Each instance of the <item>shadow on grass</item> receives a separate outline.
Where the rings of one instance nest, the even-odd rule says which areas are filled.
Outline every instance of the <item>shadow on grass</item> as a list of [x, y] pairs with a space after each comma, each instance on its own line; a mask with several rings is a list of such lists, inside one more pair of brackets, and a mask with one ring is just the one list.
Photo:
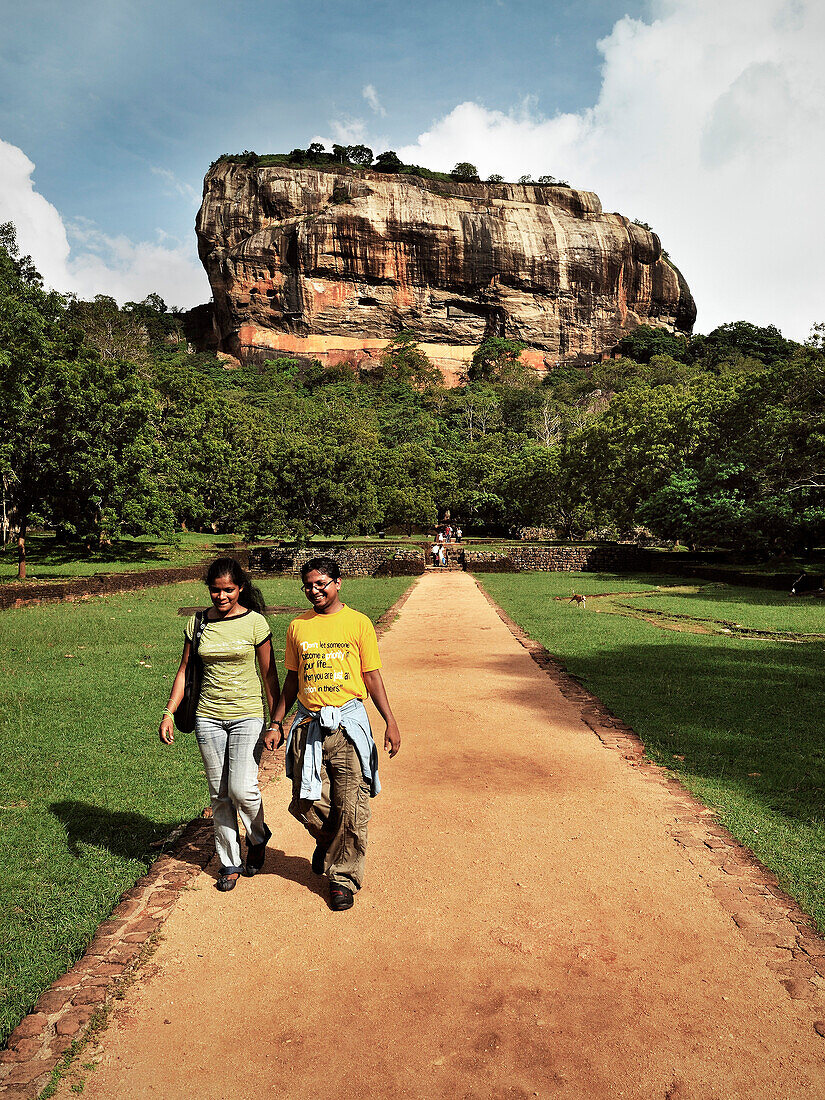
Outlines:
[[[79, 859], [83, 854], [81, 844], [104, 848], [118, 857], [146, 862], [155, 859], [161, 852], [157, 849], [151, 849], [150, 844], [164, 840], [175, 829], [181, 825], [180, 821], [166, 823], [154, 821], [138, 813], [127, 811], [114, 811], [80, 801], [63, 801], [50, 803], [49, 810], [62, 824], [66, 833], [68, 851]], [[200, 860], [192, 859], [193, 863]]]
[[823, 723], [822, 654], [820, 646], [796, 646], [785, 643], [744, 643], [748, 647], [732, 648], [727, 641], [686, 644], [668, 639], [666, 644], [612, 646], [594, 654], [559, 654], [569, 670], [642, 736], [651, 754], [670, 767], [736, 787], [771, 811], [800, 821], [822, 823], [825, 804], [825, 743]]
[[[49, 578], [54, 580], [74, 578], [77, 574], [69, 569], [63, 573], [55, 570], [61, 566], [69, 567], [78, 563], [105, 566], [112, 565], [118, 568], [134, 564], [144, 564], [148, 567], [162, 568], [181, 555], [187, 553], [207, 555], [211, 544], [208, 536], [204, 535], [203, 548], [190, 546], [177, 549], [173, 544], [163, 543], [154, 545], [126, 540], [122, 541], [116, 540], [109, 545], [89, 550], [81, 543], [68, 543], [49, 538], [29, 538], [27, 545], [27, 567], [36, 573], [38, 568], [49, 568]], [[3, 560], [17, 562], [17, 546], [8, 546], [4, 552]]]

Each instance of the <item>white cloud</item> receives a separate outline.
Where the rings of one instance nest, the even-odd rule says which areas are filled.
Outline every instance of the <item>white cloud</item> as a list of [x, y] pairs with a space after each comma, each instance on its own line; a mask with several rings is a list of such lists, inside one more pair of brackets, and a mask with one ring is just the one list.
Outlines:
[[[367, 128], [365, 120], [355, 117], [344, 117], [330, 121], [335, 142], [342, 145], [361, 144], [365, 142]], [[331, 144], [328, 139], [320, 139], [326, 144]]]
[[329, 124], [333, 135], [318, 135], [312, 139], [318, 141], [329, 149], [333, 143], [344, 145], [364, 144], [377, 153], [391, 147], [387, 136], [370, 131], [367, 121], [362, 118], [343, 116], [336, 119], [332, 119]]
[[0, 222], [14, 221], [21, 252], [31, 255], [48, 285], [58, 287], [65, 274], [70, 248], [63, 222], [56, 208], [35, 190], [31, 176], [35, 167], [32, 161], [17, 147], [0, 140]]
[[62, 292], [72, 291], [85, 299], [104, 292], [121, 302], [142, 299], [152, 292], [159, 293], [169, 305], [187, 308], [208, 300], [210, 288], [193, 243], [175, 241], [159, 231], [156, 241], [134, 242], [123, 236], [111, 237], [99, 232], [91, 221], [80, 221], [67, 227], [57, 209], [36, 191], [32, 178], [35, 166], [19, 148], [0, 140], [0, 222], [14, 221], [21, 252], [30, 254], [46, 285]]
[[374, 113], [382, 117], [386, 116], [386, 111], [380, 101], [375, 87], [371, 84], [366, 84], [362, 90], [362, 95]]
[[651, 222], [689, 282], [699, 308], [698, 329], [705, 331], [724, 321], [746, 319], [760, 324], [775, 323], [792, 338], [805, 339], [813, 322], [825, 319], [825, 223], [820, 212], [825, 150], [822, 139], [825, 116], [825, 69], [820, 62], [825, 33], [825, 5], [811, 0], [654, 0], [651, 22], [622, 18], [599, 46], [604, 58], [602, 87], [596, 104], [578, 113], [544, 118], [530, 99], [503, 113], [469, 101], [458, 106], [398, 154], [406, 161], [448, 171], [460, 159], [475, 163], [483, 176], [497, 171], [512, 179], [524, 173], [551, 174], [599, 194], [606, 208]]

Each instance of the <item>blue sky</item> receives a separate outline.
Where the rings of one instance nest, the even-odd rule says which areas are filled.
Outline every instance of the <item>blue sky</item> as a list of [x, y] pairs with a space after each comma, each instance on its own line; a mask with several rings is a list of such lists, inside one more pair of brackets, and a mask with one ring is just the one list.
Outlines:
[[[157, 288], [170, 303], [187, 307], [209, 296], [197, 259], [193, 226], [204, 171], [218, 154], [234, 150], [284, 151], [312, 140], [362, 140], [376, 150], [396, 148], [406, 159], [442, 169], [469, 158], [486, 174], [552, 173], [600, 194], [605, 206], [652, 223], [695, 291], [703, 331], [722, 320], [774, 321], [799, 339], [824, 315], [822, 276], [804, 256], [822, 235], [818, 204], [823, 87], [818, 75], [825, 25], [814, 0], [584, 0], [577, 4], [523, 0], [351, 0], [347, 3], [271, 0], [104, 0], [35, 1], [20, 9], [5, 0], [0, 63], [0, 219], [15, 219], [23, 245], [58, 288], [136, 298]], [[795, 212], [782, 211], [782, 188], [793, 188]], [[768, 207], [780, 222], [766, 225]]]

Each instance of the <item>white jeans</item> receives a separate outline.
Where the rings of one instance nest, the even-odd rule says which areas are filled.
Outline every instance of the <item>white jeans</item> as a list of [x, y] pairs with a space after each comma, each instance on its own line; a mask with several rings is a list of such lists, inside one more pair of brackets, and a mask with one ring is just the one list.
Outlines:
[[216, 852], [224, 872], [242, 871], [242, 864], [238, 816], [243, 824], [248, 844], [260, 844], [267, 836], [261, 797], [258, 785], [258, 769], [262, 748], [263, 718], [251, 717], [226, 720], [196, 717], [196, 739], [202, 755], [212, 808]]

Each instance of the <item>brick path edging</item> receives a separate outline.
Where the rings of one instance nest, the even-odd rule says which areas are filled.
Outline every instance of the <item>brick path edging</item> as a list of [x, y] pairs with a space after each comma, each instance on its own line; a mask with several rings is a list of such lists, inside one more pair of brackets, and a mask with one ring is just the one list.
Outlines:
[[[147, 873], [125, 892], [108, 918], [103, 921], [82, 957], [42, 994], [32, 1010], [10, 1034], [5, 1049], [0, 1052], [0, 1097], [4, 1100], [33, 1100], [49, 1084], [54, 1069], [79, 1052], [88, 1034], [142, 963], [151, 955], [156, 938], [178, 898], [214, 858], [211, 821], [200, 816], [174, 832], [169, 850], [154, 862]], [[284, 772], [284, 748], [272, 752], [264, 751], [259, 771], [259, 783], [263, 786]], [[375, 623], [379, 638], [389, 629], [412, 591], [414, 582]]]
[[519, 643], [526, 649], [536, 664], [551, 678], [565, 698], [580, 705], [580, 718], [608, 749], [621, 753], [628, 766], [636, 768], [645, 780], [665, 787], [672, 798], [675, 822], [670, 831], [673, 841], [683, 849], [692, 864], [691, 849], [701, 852], [703, 864], [710, 860], [717, 876], [703, 880], [749, 944], [758, 948], [768, 968], [773, 971], [792, 999], [810, 1004], [812, 1029], [825, 1038], [825, 940], [817, 933], [813, 919], [802, 911], [797, 902], [782, 890], [775, 875], [758, 861], [752, 852], [715, 820], [717, 814], [689, 792], [677, 778], [646, 757], [642, 739], [567, 671], [563, 663], [529, 635], [496, 603], [478, 580], [478, 588]]

